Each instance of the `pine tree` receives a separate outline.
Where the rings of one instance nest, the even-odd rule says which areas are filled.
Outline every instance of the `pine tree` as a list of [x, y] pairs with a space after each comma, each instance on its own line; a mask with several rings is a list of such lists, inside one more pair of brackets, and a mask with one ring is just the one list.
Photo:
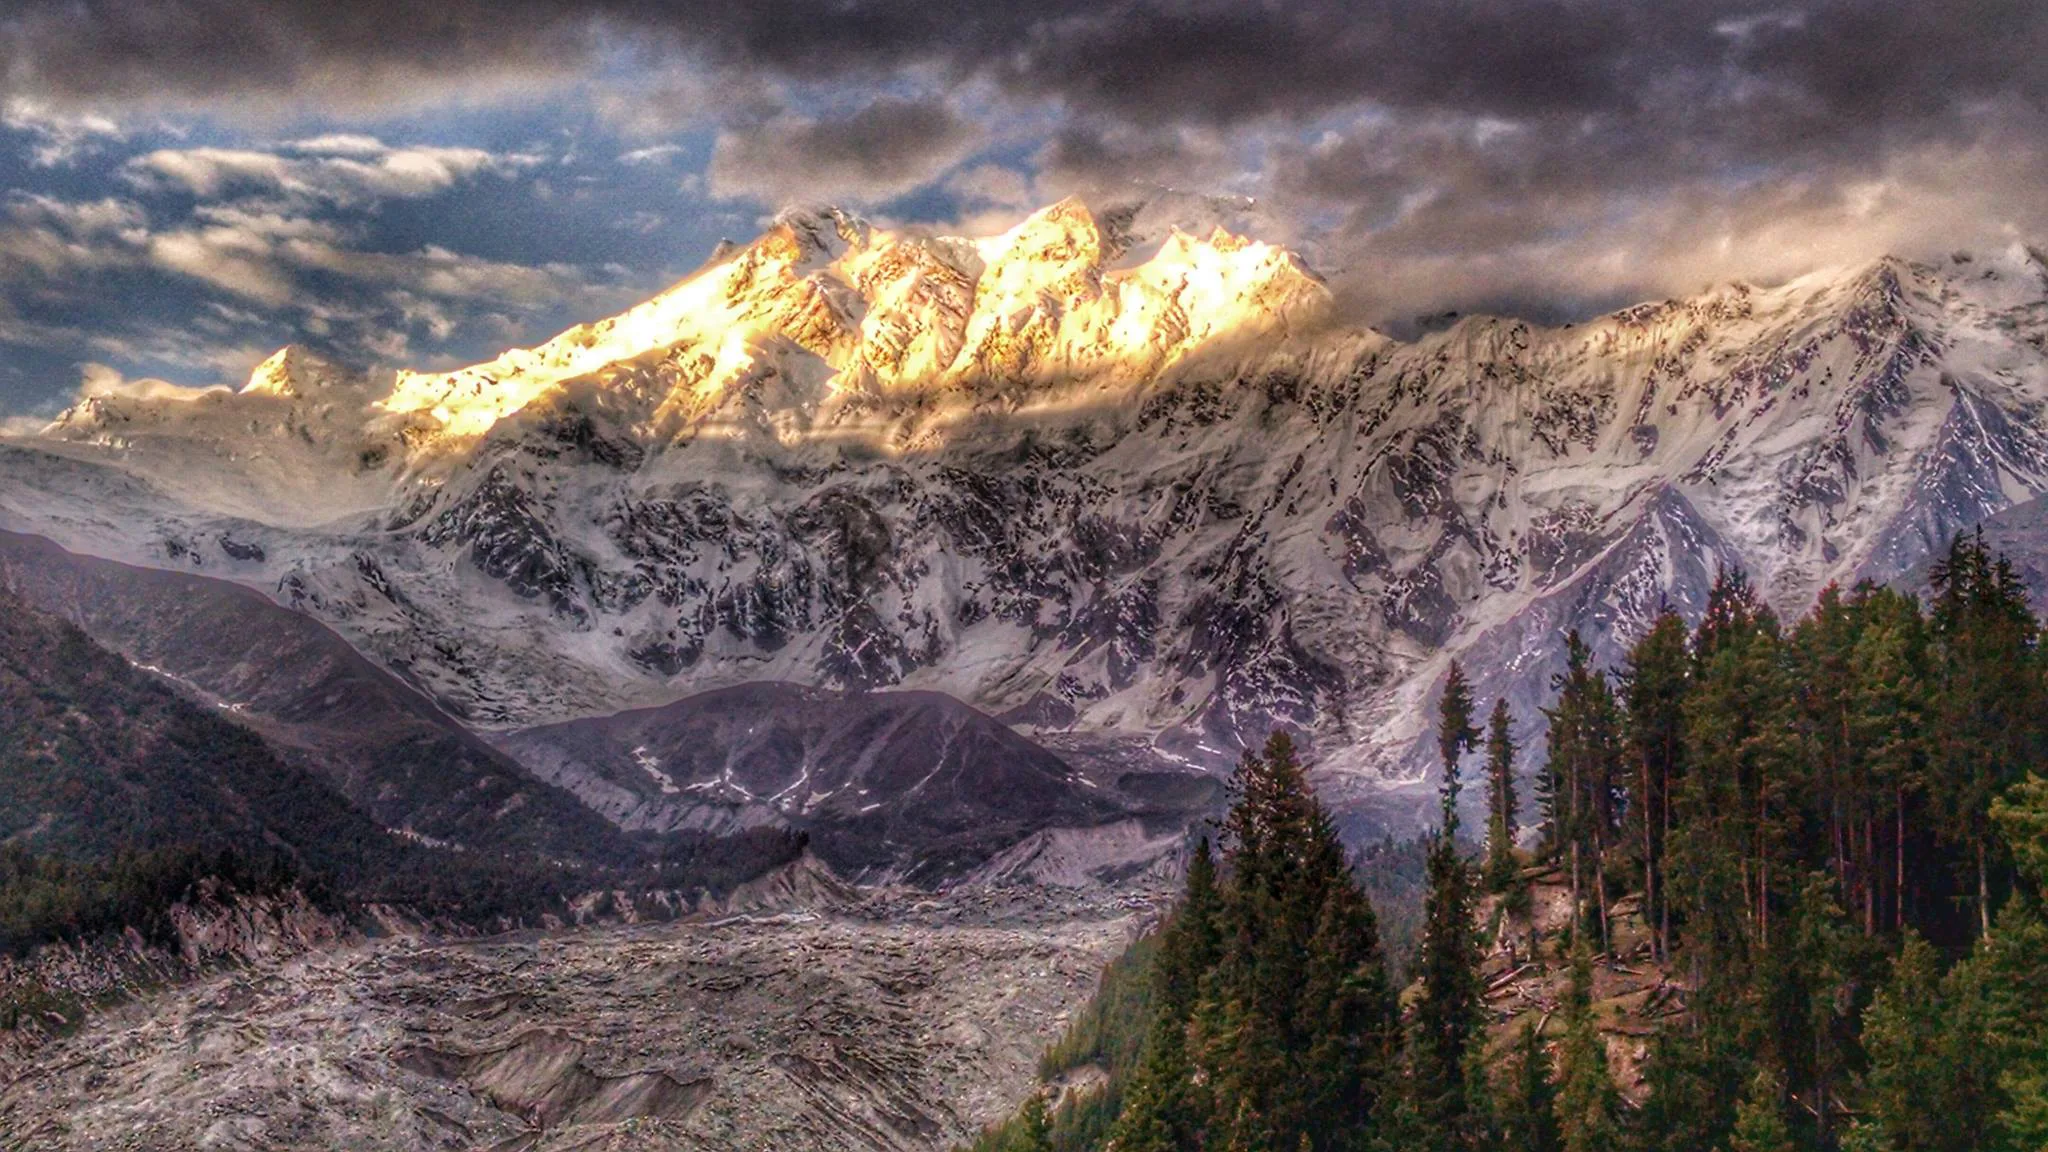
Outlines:
[[1695, 1152], [1722, 1144], [1734, 1121], [1735, 1103], [1749, 1074], [1750, 1052], [1738, 1046], [1727, 1021], [1702, 1010], [1691, 1025], [1661, 1029], [1652, 1039], [1642, 1074], [1648, 1093], [1633, 1119], [1628, 1147], [1634, 1152]]
[[1562, 1139], [1558, 1131], [1556, 1096], [1551, 1059], [1535, 1020], [1525, 1022], [1496, 1092], [1503, 1102], [1500, 1108], [1500, 1147], [1511, 1152], [1562, 1152]]
[[1297, 1015], [1304, 1021], [1300, 1078], [1306, 1122], [1302, 1134], [1317, 1150], [1337, 1150], [1360, 1146], [1390, 1085], [1386, 1081], [1400, 1047], [1398, 1012], [1380, 946], [1375, 915], [1362, 890], [1347, 882], [1330, 884], [1309, 947], [1310, 963]]
[[1589, 896], [1594, 904], [1604, 949], [1609, 938], [1604, 883], [1606, 849], [1614, 841], [1616, 782], [1621, 760], [1619, 710], [1604, 674], [1592, 669], [1590, 651], [1575, 630], [1567, 635], [1565, 671], [1552, 679], [1558, 700], [1546, 713], [1549, 720], [1546, 774], [1549, 778], [1543, 793], [1547, 851], [1563, 857], [1570, 873], [1575, 936]]
[[1564, 1009], [1565, 1034], [1559, 1050], [1557, 1108], [1562, 1147], [1567, 1152], [1605, 1152], [1618, 1146], [1617, 1096], [1607, 1063], [1605, 1045], [1598, 1030], [1591, 1003], [1592, 976], [1590, 951], [1582, 940], [1573, 952], [1571, 978]]
[[1782, 1080], [1768, 1066], [1760, 1066], [1738, 1107], [1736, 1123], [1728, 1145], [1728, 1152], [1795, 1152], [1796, 1148], [1784, 1116]]
[[1651, 932], [1656, 957], [1670, 955], [1670, 915], [1663, 885], [1665, 859], [1674, 816], [1674, 790], [1683, 772], [1684, 708], [1690, 662], [1684, 620], [1667, 608], [1632, 648], [1622, 676], [1626, 742], [1633, 767], [1628, 784], [1632, 842], [1640, 852], [1643, 877], [1643, 921]]
[[1975, 994], [1965, 970], [1944, 982], [1935, 950], [1917, 935], [1909, 933], [1893, 965], [1892, 974], [1865, 1014], [1861, 1038], [1870, 1064], [1864, 1079], [1862, 1111], [1846, 1142], [1860, 1152], [1970, 1152], [1983, 1146], [1989, 1121], [1990, 1087], [1981, 1075], [1983, 1042]]
[[1220, 954], [1204, 981], [1189, 1031], [1191, 1077], [1207, 1100], [1201, 1147], [1293, 1149], [1305, 1139], [1318, 1149], [1353, 1146], [1379, 1103], [1396, 1027], [1392, 998], [1370, 906], [1351, 873], [1329, 817], [1310, 791], [1288, 736], [1277, 732], [1261, 755], [1247, 755], [1233, 784], [1237, 800], [1225, 822], [1227, 881], [1222, 890]]
[[1982, 988], [1986, 1046], [1995, 1063], [2002, 1106], [1994, 1119], [1991, 1147], [2014, 1152], [2035, 1152], [2048, 1147], [2048, 920], [2043, 917], [2037, 899], [2048, 890], [2048, 780], [2031, 773], [1992, 808], [1992, 821], [2020, 865], [2024, 890], [2005, 904], [1993, 933], [1970, 963]]
[[[1679, 798], [1684, 860], [1672, 870], [1686, 872], [1687, 918], [1693, 923], [1696, 957], [1713, 975], [1735, 975], [1731, 968], [1770, 946], [1773, 908], [1780, 906], [1792, 872], [1788, 852], [1798, 809], [1803, 749], [1786, 714], [1794, 697], [1775, 618], [1766, 610], [1746, 608], [1721, 614], [1744, 623], [1744, 631], [1725, 621], [1709, 639], [1704, 626], [1695, 639], [1695, 672], [1685, 702], [1687, 774]], [[1712, 653], [1703, 663], [1697, 657], [1702, 648]]]
[[[1864, 929], [1872, 936], [1886, 923], [1895, 929], [1905, 928], [1907, 832], [1910, 805], [1924, 792], [1930, 679], [1927, 627], [1916, 600], [1876, 588], [1866, 594], [1863, 604], [1866, 619], [1850, 656], [1850, 732], [1858, 793], [1851, 812], [1852, 840], [1860, 823], [1860, 844], [1856, 853], [1855, 886], [1862, 897]], [[1884, 892], [1890, 891], [1890, 916], [1884, 916]]]
[[1428, 891], [1420, 958], [1420, 993], [1414, 1017], [1410, 1077], [1416, 1112], [1435, 1147], [1466, 1147], [1470, 1141], [1466, 1052], [1479, 1036], [1482, 1004], [1471, 870], [1457, 847], [1460, 756], [1476, 742], [1478, 733], [1471, 723], [1471, 705], [1461, 672], [1454, 663], [1440, 707], [1439, 746], [1445, 774], [1441, 797], [1441, 824], [1433, 838], [1427, 864]]
[[1802, 888], [1793, 913], [1794, 928], [1781, 970], [1785, 986], [1780, 1002], [1801, 1008], [1797, 1015], [1781, 1012], [1777, 1051], [1800, 1053], [1798, 1065], [1786, 1079], [1799, 1089], [1821, 1145], [1832, 1147], [1841, 1093], [1854, 1046], [1853, 997], [1864, 963], [1867, 941], [1851, 927], [1833, 897], [1835, 886], [1824, 872], [1812, 872]]
[[1020, 1114], [1020, 1124], [1014, 1141], [1011, 1145], [1012, 1152], [1052, 1152], [1048, 1118], [1045, 1101], [1042, 1095], [1034, 1094], [1025, 1104]]
[[1518, 829], [1515, 784], [1516, 748], [1511, 730], [1512, 718], [1504, 697], [1496, 701], [1489, 720], [1486, 744], [1486, 769], [1489, 786], [1489, 815], [1485, 880], [1488, 890], [1497, 893], [1505, 892], [1514, 882], [1518, 869], [1515, 853], [1515, 841]]
[[1209, 842], [1204, 836], [1189, 861], [1184, 898], [1163, 929], [1152, 971], [1152, 1021], [1139, 1064], [1125, 1093], [1124, 1103], [1111, 1135], [1122, 1152], [1166, 1152], [1199, 1147], [1208, 1119], [1207, 1095], [1194, 1080], [1188, 1049], [1188, 1030], [1201, 990], [1201, 981], [1220, 956], [1221, 899]]
[[1439, 705], [1439, 720], [1437, 734], [1440, 758], [1446, 774], [1445, 788], [1451, 801], [1455, 802], [1457, 768], [1464, 753], [1477, 746], [1481, 733], [1474, 725], [1475, 709], [1468, 682], [1460, 664], [1455, 660], [1450, 664]]
[[1992, 558], [1979, 530], [1974, 536], [1959, 535], [1930, 575], [1937, 592], [1932, 620], [1938, 655], [1933, 753], [1937, 762], [1929, 778], [1942, 784], [1937, 794], [1947, 835], [1973, 856], [1980, 934], [1990, 934], [1992, 915], [1991, 867], [1994, 841], [1989, 814], [1991, 803], [2041, 752], [2039, 711], [2042, 695], [2032, 657], [2039, 631], [2017, 576], [2003, 558]]

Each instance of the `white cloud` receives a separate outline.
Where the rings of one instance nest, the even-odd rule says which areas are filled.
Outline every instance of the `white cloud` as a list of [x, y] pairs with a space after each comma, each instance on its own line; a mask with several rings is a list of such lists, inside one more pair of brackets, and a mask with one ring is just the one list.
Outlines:
[[203, 199], [218, 199], [233, 193], [272, 193], [303, 202], [322, 202], [339, 206], [364, 206], [386, 199], [412, 199], [430, 196], [485, 173], [507, 174], [538, 164], [539, 157], [463, 147], [414, 146], [392, 149], [373, 137], [341, 135], [296, 142], [288, 152], [210, 147], [156, 150], [130, 160], [124, 169], [131, 182], [143, 188], [175, 187]]
[[34, 138], [28, 152], [33, 166], [41, 168], [62, 167], [96, 151], [106, 142], [117, 142], [124, 138], [122, 128], [110, 118], [91, 112], [61, 112], [33, 101], [15, 98], [0, 104], [0, 126], [27, 134]]
[[87, 362], [81, 365], [81, 380], [75, 396], [80, 400], [96, 397], [117, 397], [133, 399], [189, 401], [218, 390], [218, 387], [186, 387], [155, 378], [128, 378], [115, 368], [96, 362]]
[[661, 144], [631, 150], [620, 154], [617, 158], [619, 163], [631, 166], [664, 163], [684, 150], [679, 144]]
[[138, 205], [114, 198], [80, 202], [66, 202], [43, 196], [16, 193], [7, 197], [5, 213], [8, 223], [0, 226], [0, 281], [72, 277], [132, 263], [135, 238], [146, 233], [146, 219]]
[[374, 156], [389, 152], [389, 147], [376, 137], [362, 134], [333, 133], [292, 141], [290, 146], [293, 151], [315, 155]]

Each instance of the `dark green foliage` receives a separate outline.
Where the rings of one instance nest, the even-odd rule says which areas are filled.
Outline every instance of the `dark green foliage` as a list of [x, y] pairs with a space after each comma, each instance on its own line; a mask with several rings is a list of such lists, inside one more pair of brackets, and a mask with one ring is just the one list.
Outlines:
[[1591, 652], [1575, 631], [1567, 636], [1567, 668], [1553, 679], [1558, 701], [1546, 712], [1549, 722], [1546, 765], [1540, 794], [1543, 802], [1543, 842], [1546, 853], [1564, 863], [1569, 873], [1576, 922], [1582, 922], [1590, 911], [1604, 948], [1607, 937], [1606, 854], [1619, 838], [1617, 783], [1623, 769], [1619, 709], [1604, 673], [1591, 667]]
[[1410, 1090], [1425, 1139], [1437, 1147], [1471, 1146], [1476, 1143], [1467, 1078], [1469, 1049], [1479, 1042], [1483, 1013], [1478, 967], [1480, 953], [1474, 915], [1475, 895], [1472, 870], [1458, 846], [1459, 756], [1477, 740], [1461, 671], [1454, 663], [1440, 709], [1439, 744], [1445, 759], [1440, 824], [1430, 850], [1428, 869], [1429, 892], [1418, 966], [1419, 992], [1412, 1021], [1409, 1062]]
[[1685, 731], [1684, 701], [1690, 665], [1685, 624], [1674, 612], [1666, 610], [1632, 649], [1621, 678], [1628, 765], [1626, 786], [1629, 827], [1624, 838], [1630, 852], [1639, 854], [1645, 923], [1653, 928], [1653, 942], [1659, 956], [1669, 953], [1669, 910], [1664, 888], [1667, 847], [1674, 821], [1674, 791], [1682, 778]]
[[[1417, 845], [1381, 844], [1376, 874], [1412, 891], [1417, 856], [1425, 890], [1405, 1050], [1398, 1053], [1375, 924], [1283, 739], [1242, 768], [1222, 878], [1214, 882], [1214, 963], [1192, 981], [1160, 955], [1154, 1005], [1190, 1005], [1185, 1024], [1149, 1032], [1145, 1093], [1132, 1092], [1116, 1133], [1122, 1152], [1223, 1148], [1520, 1149], [1583, 1152], [2040, 1152], [2048, 1142], [2048, 783], [2029, 770], [2048, 759], [2048, 701], [2037, 629], [2013, 571], [1965, 536], [1936, 572], [1935, 606], [1871, 585], [1825, 591], [1812, 611], [1785, 630], [1739, 572], [1721, 573], [1697, 630], [1666, 613], [1639, 639], [1611, 681], [1576, 635], [1568, 639], [1538, 782], [1544, 854], [1567, 870], [1575, 904], [1572, 978], [1553, 1055], [1534, 1022], [1522, 1022], [1498, 1067], [1486, 1068], [1473, 869], [1458, 845], [1460, 762], [1477, 739], [1462, 668], [1448, 676], [1436, 734], [1445, 769], [1441, 828]], [[1682, 996], [1683, 1009], [1644, 1041], [1640, 1091], [1624, 1104], [1611, 1075], [1591, 989], [1595, 962], [1640, 972], [1642, 952], [1608, 960], [1618, 936], [1609, 911], [1631, 885], [1641, 893], [1648, 952]], [[1512, 740], [1496, 707], [1488, 750], [1489, 842], [1506, 844]], [[1191, 904], [1213, 885], [1191, 868]], [[1490, 882], [1511, 872], [1489, 852]]]
[[1606, 1152], [1618, 1146], [1618, 1097], [1608, 1066], [1605, 1045], [1596, 1027], [1591, 1000], [1591, 952], [1582, 939], [1572, 955], [1571, 979], [1563, 1010], [1565, 1032], [1558, 1051], [1556, 1109], [1561, 1148], [1568, 1152]]
[[1203, 837], [1189, 863], [1185, 896], [1173, 917], [1162, 930], [1150, 965], [1149, 996], [1150, 1024], [1113, 1133], [1118, 1147], [1129, 1152], [1151, 1152], [1199, 1145], [1209, 1122], [1208, 1094], [1192, 1082], [1193, 1059], [1189, 1049], [1189, 1032], [1202, 990], [1202, 981], [1221, 956], [1222, 907], [1213, 859], [1207, 839]]
[[1220, 956], [1205, 978], [1189, 1035], [1196, 1076], [1211, 1099], [1202, 1148], [1263, 1147], [1292, 1149], [1305, 1138], [1316, 1148], [1339, 1147], [1360, 1130], [1380, 1100], [1386, 1068], [1396, 1048], [1392, 1001], [1372, 911], [1351, 874], [1328, 816], [1309, 789], [1287, 735], [1278, 733], [1260, 756], [1247, 755], [1233, 785], [1237, 801], [1225, 822], [1226, 845]]
[[1984, 1146], [1994, 1087], [1985, 1076], [1988, 1066], [1981, 1058], [1983, 1035], [1982, 1004], [1965, 965], [1944, 978], [1936, 951], [1916, 935], [1909, 935], [1893, 964], [1892, 975], [1865, 1015], [1862, 1039], [1870, 1060], [1860, 1116], [1847, 1138], [1860, 1152], [1964, 1152]]
[[2041, 896], [2048, 888], [2048, 781], [2032, 773], [1993, 808], [1993, 827], [2020, 863], [2024, 891], [2006, 904], [1992, 933], [1969, 964], [1983, 997], [1985, 1049], [1997, 1078], [1999, 1113], [1993, 1118], [1992, 1148], [2035, 1151], [2048, 1146], [2048, 921], [2041, 912]]
[[[1146, 971], [1144, 998], [1105, 986], [1042, 1070], [1055, 1074], [1087, 1052], [1109, 1056], [1109, 1091], [1054, 1111], [1046, 1131], [1052, 1149], [1097, 1148], [1111, 1141], [1122, 1152], [1178, 1152], [1185, 1149], [1340, 1149], [1365, 1147], [1399, 1050], [1399, 1030], [1372, 906], [1351, 870], [1327, 814], [1312, 796], [1287, 736], [1277, 734], [1260, 754], [1247, 754], [1232, 784], [1236, 802], [1224, 824], [1225, 848], [1220, 868], [1203, 841], [1190, 859], [1185, 896], [1146, 952], [1119, 962], [1117, 982], [1129, 982], [1135, 969]], [[1022, 1117], [988, 1133], [974, 1147], [980, 1152], [1020, 1147], [1031, 1121]]]
[[1728, 1152], [1796, 1152], [1797, 1147], [1785, 1118], [1784, 1088], [1780, 1079], [1766, 1064], [1758, 1068], [1738, 1106], [1735, 1124], [1727, 1146]]
[[1496, 1080], [1495, 1093], [1498, 1102], [1498, 1146], [1506, 1152], [1561, 1152], [1563, 1145], [1558, 1123], [1557, 1098], [1551, 1058], [1535, 1019], [1526, 1019], [1518, 1032], [1517, 1044]]
[[1489, 720], [1486, 744], [1486, 773], [1489, 790], [1485, 882], [1488, 892], [1506, 892], [1520, 868], [1515, 853], [1515, 841], [1519, 829], [1515, 783], [1516, 748], [1511, 729], [1512, 719], [1505, 698], [1496, 701]]
[[1980, 931], [1987, 934], [1991, 928], [1993, 843], [1989, 805], [2042, 755], [2041, 726], [2036, 718], [2043, 702], [2039, 676], [2017, 674], [2030, 666], [2039, 631], [2019, 579], [2003, 557], [1993, 558], [1983, 545], [1981, 530], [1976, 537], [1958, 537], [1932, 576], [1937, 595], [1933, 607], [1937, 686], [1931, 744], [1933, 795], [1946, 838], [1968, 849], [1973, 864]]
[[43, 943], [86, 941], [134, 929], [149, 943], [164, 947], [176, 943], [167, 914], [175, 904], [193, 898], [202, 881], [210, 880], [230, 891], [253, 895], [274, 895], [301, 884], [300, 874], [287, 856], [268, 852], [253, 858], [227, 847], [211, 852], [187, 845], [136, 853], [123, 852], [106, 862], [81, 863], [54, 856], [33, 856], [17, 845], [0, 846], [0, 955], [24, 956]]

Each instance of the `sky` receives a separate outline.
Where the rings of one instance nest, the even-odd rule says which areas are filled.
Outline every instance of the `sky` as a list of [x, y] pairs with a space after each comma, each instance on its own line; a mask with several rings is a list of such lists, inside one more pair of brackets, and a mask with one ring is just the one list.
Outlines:
[[50, 415], [81, 390], [238, 382], [267, 353], [297, 340], [361, 367], [451, 367], [624, 308], [689, 273], [724, 239], [746, 241], [785, 203], [839, 204], [885, 225], [986, 234], [1070, 193], [1101, 207], [1147, 200], [1195, 225], [1218, 220], [1295, 248], [1329, 279], [1349, 320], [1396, 329], [1427, 313], [1492, 310], [1557, 320], [1737, 279], [1765, 282], [1863, 260], [2048, 242], [2048, 5], [2035, 0], [1834, 0], [1785, 4], [1684, 0], [687, 0], [8, 0], [0, 30], [0, 418]]

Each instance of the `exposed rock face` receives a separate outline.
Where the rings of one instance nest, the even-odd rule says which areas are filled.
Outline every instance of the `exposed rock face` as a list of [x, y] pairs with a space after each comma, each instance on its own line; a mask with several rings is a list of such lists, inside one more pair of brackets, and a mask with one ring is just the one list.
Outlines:
[[1764, 289], [1738, 285], [1559, 328], [1473, 317], [1409, 343], [1321, 326], [1325, 290], [1287, 253], [1225, 235], [1168, 237], [1148, 259], [1127, 234], [1069, 202], [982, 241], [894, 235], [837, 212], [797, 214], [641, 307], [458, 372], [402, 374], [391, 387], [264, 390], [186, 405], [80, 407], [44, 435], [0, 449], [0, 515], [92, 552], [227, 572], [330, 624], [356, 646], [474, 723], [499, 730], [613, 712], [752, 681], [945, 691], [1009, 721], [1213, 771], [1275, 724], [1306, 732], [1333, 801], [1355, 804], [1422, 776], [1414, 747], [1445, 662], [1462, 652], [1496, 670], [1526, 726], [1566, 629], [1580, 628], [1610, 660], [1663, 601], [1690, 609], [1717, 564], [1741, 563], [1777, 605], [1796, 611], [1830, 580], [1901, 578], [1952, 533], [2048, 487], [2048, 275], [2028, 250], [1940, 268], [1890, 260]]
[[519, 767], [315, 620], [282, 607], [250, 588], [217, 578], [131, 566], [65, 552], [44, 539], [0, 531], [0, 586], [43, 610], [64, 617], [99, 642], [262, 734], [283, 758], [312, 770], [382, 826], [431, 842], [475, 850], [541, 853], [554, 857], [616, 862], [633, 854], [622, 838], [567, 794], [534, 781]]
[[714, 831], [768, 822], [803, 829], [824, 861], [848, 876], [930, 880], [958, 876], [1042, 828], [1087, 829], [1125, 817], [1154, 816], [1152, 841], [1169, 836], [1220, 801], [1220, 787], [1165, 796], [1123, 786], [1118, 776], [1098, 781], [995, 720], [945, 695], [928, 692], [853, 693], [785, 684], [750, 684], [690, 697], [676, 704], [532, 729], [502, 737], [500, 742], [542, 779], [570, 791], [623, 828], [663, 832], [683, 827]]
[[1153, 897], [1126, 902], [1100, 896], [1059, 904], [961, 892], [940, 902], [874, 896], [856, 907], [769, 910], [715, 922], [447, 943], [389, 940], [253, 966], [158, 996], [139, 1008], [102, 1017], [47, 1047], [0, 1092], [0, 1132], [37, 1149], [253, 1148], [308, 1151], [364, 1147], [419, 1152], [495, 1147], [540, 1150], [731, 1148], [819, 1151], [946, 1149], [1011, 1111], [1031, 1084], [1036, 1058], [1092, 990], [1101, 966], [1127, 943]]

